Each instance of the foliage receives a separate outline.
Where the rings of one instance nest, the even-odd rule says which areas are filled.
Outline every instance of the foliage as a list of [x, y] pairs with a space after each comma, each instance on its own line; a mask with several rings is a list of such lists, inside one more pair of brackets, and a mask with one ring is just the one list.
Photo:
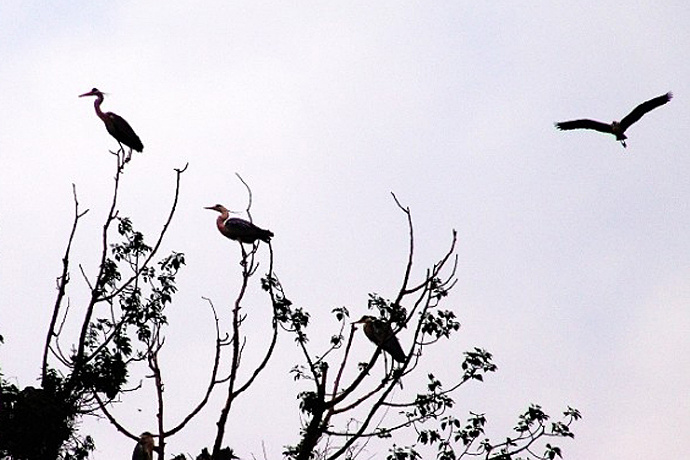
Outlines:
[[[88, 300], [81, 308], [71, 305], [68, 288], [71, 278], [71, 250], [79, 221], [89, 212], [80, 210], [75, 186], [73, 190], [75, 208], [73, 224], [64, 255], [62, 272], [58, 279], [58, 292], [44, 348], [40, 389], [29, 386], [21, 390], [3, 381], [0, 418], [0, 451], [5, 459], [84, 459], [94, 448], [93, 440], [88, 436], [81, 437], [78, 433], [78, 423], [83, 415], [102, 410], [108, 417], [107, 406], [122, 394], [128, 379], [130, 366], [141, 361], [151, 361], [162, 345], [161, 328], [168, 323], [164, 312], [176, 291], [176, 276], [185, 262], [184, 254], [173, 252], [154, 263], [154, 259], [174, 213], [178, 196], [180, 174], [185, 170], [177, 170], [177, 184], [173, 206], [166, 222], [154, 244], [148, 244], [141, 232], [135, 230], [131, 220], [120, 216], [117, 206], [120, 179], [126, 162], [122, 161], [124, 151], [116, 152], [118, 159], [112, 199], [102, 230], [100, 263], [96, 274], [90, 280], [81, 264], [79, 268], [88, 291]], [[76, 320], [82, 323], [81, 331], [73, 341], [68, 338], [63, 328], [69, 317], [76, 313]], [[62, 343], [66, 338], [72, 342], [69, 354], [64, 353]], [[119, 425], [130, 437], [137, 438]]]
[[0, 377], [0, 441], [0, 458], [10, 458], [18, 460], [41, 460], [55, 458], [74, 460], [86, 459], [95, 446], [90, 436], [80, 437], [77, 432], [78, 408], [70, 393], [65, 387], [65, 381], [54, 372], [50, 372], [42, 388], [26, 387], [20, 391], [15, 385], [9, 384]]
[[[293, 460], [356, 458], [370, 439], [380, 438], [389, 444], [388, 460], [414, 460], [428, 457], [430, 450], [438, 460], [453, 460], [468, 456], [499, 460], [525, 459], [552, 460], [563, 455], [560, 447], [551, 442], [573, 436], [570, 425], [581, 417], [576, 409], [568, 408], [560, 421], [552, 422], [539, 405], [532, 405], [520, 415], [511, 435], [498, 442], [485, 436], [487, 420], [484, 414], [471, 412], [465, 422], [456, 417], [454, 395], [468, 382], [481, 382], [497, 369], [490, 352], [477, 346], [457, 356], [458, 367], [454, 381], [444, 383], [435, 372], [426, 372], [426, 384], [420, 388], [408, 387], [409, 375], [422, 373], [420, 365], [431, 348], [442, 346], [461, 330], [454, 307], [446, 305], [456, 283], [457, 235], [453, 232], [448, 250], [422, 271], [416, 269], [414, 230], [410, 210], [394, 200], [407, 219], [409, 250], [401, 285], [390, 297], [373, 291], [367, 297], [368, 321], [363, 325], [372, 350], [368, 358], [355, 357], [351, 346], [359, 337], [357, 322], [351, 323], [350, 310], [361, 310], [354, 306], [332, 308], [336, 326], [325, 348], [316, 352], [308, 337], [313, 320], [307, 308], [292, 303], [273, 268], [273, 248], [268, 244], [268, 268], [259, 285], [267, 293], [272, 316], [269, 332], [256, 345], [260, 358], [249, 371], [240, 372], [248, 335], [244, 326], [248, 313], [243, 310], [245, 295], [258, 270], [259, 242], [248, 248], [240, 242], [240, 284], [232, 304], [220, 311], [207, 299], [215, 324], [214, 360], [202, 398], [177, 422], [166, 424], [163, 374], [159, 354], [165, 343], [166, 309], [172, 307], [178, 274], [185, 265], [185, 254], [173, 251], [162, 257], [158, 251], [176, 209], [182, 170], [177, 170], [177, 186], [167, 219], [154, 241], [148, 241], [128, 217], [120, 216], [117, 203], [120, 177], [126, 164], [119, 151], [112, 201], [102, 228], [100, 261], [92, 278], [79, 264], [89, 300], [78, 308], [70, 307], [68, 285], [71, 280], [71, 249], [78, 224], [88, 211], [81, 211], [74, 188], [75, 215], [58, 281], [58, 291], [45, 344], [40, 388], [27, 387], [22, 390], [0, 378], [0, 458], [27, 460], [54, 458], [82, 460], [95, 448], [90, 436], [80, 437], [77, 428], [82, 415], [98, 412], [106, 417], [119, 432], [135, 441], [138, 437], [111, 414], [110, 406], [143, 385], [129, 382], [132, 366], [147, 366], [156, 392], [156, 448], [159, 460], [165, 457], [166, 439], [182, 431], [206, 406], [212, 392], [225, 389], [226, 395], [219, 413], [211, 449], [204, 447], [196, 458], [221, 460], [239, 458], [224, 443], [226, 426], [235, 401], [253, 386], [272, 358], [279, 333], [291, 335], [302, 359], [290, 371], [296, 384], [301, 426], [296, 442], [284, 448], [283, 456]], [[75, 312], [82, 328], [76, 337], [67, 337], [62, 327], [69, 315]], [[219, 315], [230, 318], [228, 331], [221, 330]], [[63, 353], [62, 340], [71, 342], [69, 354]], [[251, 220], [251, 191], [247, 185], [249, 200], [246, 211]], [[401, 331], [404, 336], [401, 353], [397, 345]], [[400, 439], [415, 439], [410, 445], [402, 445]], [[382, 376], [374, 368], [382, 362]], [[396, 343], [394, 355], [388, 345]]]
[[[495, 443], [484, 437], [484, 428], [487, 421], [484, 414], [471, 413], [464, 424], [458, 419], [452, 416], [446, 416], [440, 419], [439, 427], [420, 431], [417, 442], [422, 445], [436, 446], [437, 452], [435, 457], [439, 460], [448, 460], [470, 456], [478, 456], [488, 459], [505, 460], [527, 458], [546, 460], [553, 460], [556, 456], [561, 457], [561, 448], [546, 442], [541, 453], [535, 451], [534, 442], [541, 438], [571, 438], [575, 436], [570, 430], [570, 425], [581, 417], [579, 411], [569, 407], [563, 414], [564, 420], [547, 424], [549, 417], [540, 406], [533, 404], [520, 416], [514, 429], [515, 435], [507, 438], [502, 442]], [[416, 453], [415, 446], [406, 446], [405, 452]], [[397, 452], [393, 451], [389, 456], [389, 460], [397, 459]]]
[[[437, 460], [459, 459], [465, 455], [509, 459], [524, 451], [536, 459], [549, 459], [561, 453], [559, 447], [546, 444], [544, 455], [534, 455], [532, 449], [535, 442], [543, 438], [571, 437], [570, 424], [580, 416], [574, 408], [566, 412], [567, 421], [554, 423], [548, 430], [545, 425], [548, 416], [535, 404], [521, 417], [514, 436], [499, 444], [493, 444], [487, 439], [481, 439], [486, 421], [482, 414], [472, 414], [464, 426], [450, 412], [454, 407], [453, 393], [469, 381], [483, 381], [485, 375], [497, 371], [490, 352], [478, 347], [465, 352], [460, 363], [460, 379], [446, 386], [434, 373], [428, 373], [426, 389], [407, 398], [404, 392], [392, 391], [398, 387], [403, 388], [404, 377], [416, 371], [428, 348], [440, 344], [461, 329], [453, 308], [443, 308], [444, 303], [456, 282], [455, 232], [449, 249], [439, 260], [424, 271], [425, 275], [417, 282], [412, 281], [415, 241], [410, 211], [398, 204], [408, 218], [410, 244], [409, 257], [402, 285], [392, 300], [377, 293], [370, 293], [367, 306], [394, 335], [406, 328], [412, 336], [412, 344], [406, 346], [404, 363], [385, 364], [383, 378], [379, 380], [372, 376], [372, 369], [382, 353], [381, 345], [375, 347], [369, 360], [357, 364], [358, 373], [348, 380], [345, 376], [351, 360], [350, 351], [356, 330], [355, 323], [351, 325], [349, 335], [344, 334], [349, 320], [349, 309], [343, 306], [332, 310], [341, 331], [332, 337], [328, 348], [316, 356], [308, 347], [309, 315], [287, 299], [282, 285], [273, 277], [264, 277], [263, 285], [280, 309], [280, 318], [288, 324], [286, 330], [294, 334], [305, 362], [292, 368], [293, 379], [306, 383], [307, 388], [297, 393], [299, 410], [303, 416], [299, 442], [285, 447], [283, 454], [286, 458], [300, 460], [317, 459], [355, 458], [369, 438], [391, 438], [406, 430], [417, 433], [417, 442], [407, 447], [392, 443], [388, 459], [423, 459], [419, 447], [435, 447]], [[398, 409], [398, 416], [389, 413], [389, 409]], [[376, 414], [381, 414], [378, 422], [374, 423]]]

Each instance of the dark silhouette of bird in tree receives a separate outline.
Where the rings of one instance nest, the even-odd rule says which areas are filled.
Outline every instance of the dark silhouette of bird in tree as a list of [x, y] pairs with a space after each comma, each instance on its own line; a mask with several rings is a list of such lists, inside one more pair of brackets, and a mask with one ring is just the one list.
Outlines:
[[389, 354], [396, 361], [403, 364], [406, 360], [406, 356], [390, 325], [382, 320], [365, 314], [361, 319], [352, 324], [363, 324], [364, 332], [368, 339]]
[[269, 243], [274, 234], [269, 230], [264, 230], [250, 222], [240, 218], [229, 218], [230, 213], [223, 205], [218, 204], [204, 208], [214, 210], [221, 213], [216, 222], [218, 230], [225, 236], [230, 239], [241, 243], [252, 244], [257, 240], [260, 240]]
[[555, 126], [560, 130], [589, 129], [611, 134], [613, 134], [625, 149], [627, 136], [624, 134], [626, 130], [648, 112], [670, 101], [673, 95], [669, 92], [665, 94], [649, 100], [639, 105], [623, 118], [620, 122], [614, 121], [610, 124], [588, 119], [580, 119], [569, 121], [555, 123]]
[[107, 130], [118, 142], [122, 150], [122, 144], [126, 145], [130, 149], [126, 161], [127, 163], [131, 158], [132, 149], [138, 152], [143, 152], [143, 145], [140, 139], [131, 127], [127, 121], [118, 115], [112, 112], [103, 112], [100, 107], [104, 99], [104, 94], [95, 87], [91, 91], [80, 95], [79, 97], [95, 96], [96, 98], [94, 105], [97, 116], [103, 121]]
[[196, 460], [213, 460], [211, 459], [220, 460], [230, 460], [239, 459], [239, 457], [235, 455], [233, 449], [227, 447], [224, 448], [220, 449], [215, 457], [212, 457], [207, 448], [203, 448], [201, 454], [196, 457]]
[[132, 460], [152, 460], [153, 458], [154, 442], [152, 434], [147, 431], [141, 434], [139, 440], [136, 445], [133, 452], [132, 456]]

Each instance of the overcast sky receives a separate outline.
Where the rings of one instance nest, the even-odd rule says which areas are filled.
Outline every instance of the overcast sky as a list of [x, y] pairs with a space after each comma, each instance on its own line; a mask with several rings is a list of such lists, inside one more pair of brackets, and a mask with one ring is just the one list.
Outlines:
[[[492, 435], [506, 436], [518, 413], [535, 401], [555, 416], [569, 404], [580, 409], [585, 418], [574, 427], [575, 441], [562, 442], [565, 458], [599, 460], [615, 458], [683, 458], [690, 426], [690, 160], [686, 146], [690, 115], [690, 7], [686, 1], [414, 2], [58, 2], [2, 0], [0, 7], [0, 329], [6, 343], [0, 347], [1, 372], [21, 386], [35, 385], [62, 257], [73, 215], [72, 182], [87, 213], [78, 231], [73, 260], [91, 273], [112, 186], [114, 142], [95, 115], [91, 99], [76, 98], [94, 86], [108, 93], [103, 108], [126, 117], [144, 142], [144, 153], [135, 155], [123, 178], [121, 208], [145, 234], [155, 232], [164, 221], [174, 188], [174, 168], [190, 164], [183, 178], [180, 205], [164, 249], [185, 252], [188, 264], [179, 277], [180, 291], [170, 312], [166, 370], [171, 423], [196, 402], [204, 387], [213, 343], [213, 325], [203, 295], [223, 309], [230, 305], [239, 282], [238, 247], [219, 235], [207, 206], [219, 203], [241, 211], [247, 195], [234, 174], [239, 172], [253, 189], [253, 220], [275, 232], [276, 268], [292, 301], [312, 311], [315, 347], [336, 332], [328, 311], [345, 304], [356, 317], [366, 312], [367, 292], [394, 297], [404, 267], [407, 231], [404, 217], [391, 200], [391, 190], [412, 210], [418, 242], [416, 276], [446, 249], [453, 229], [458, 230], [459, 281], [449, 300], [463, 325], [460, 335], [427, 365], [430, 370], [448, 369], [448, 358], [477, 345], [493, 351], [499, 372], [459, 394], [456, 416], [485, 411]], [[244, 458], [263, 458], [262, 441], [269, 459], [279, 458], [285, 444], [298, 442], [297, 386], [285, 372], [299, 359], [291, 337], [281, 338], [281, 351], [253, 392], [233, 407], [226, 440]], [[607, 122], [624, 117], [637, 103], [672, 90], [675, 98], [630, 128], [627, 150], [611, 136], [591, 131], [557, 132], [552, 123], [585, 116]], [[83, 431], [96, 436], [95, 459], [127, 458], [133, 444], [102, 420], [86, 420]], [[211, 443], [220, 399], [184, 435], [171, 438], [167, 453], [193, 452]], [[155, 411], [139, 396], [116, 410], [134, 432], [154, 429]], [[265, 329], [267, 304], [259, 292], [254, 298], [256, 335]], [[71, 308], [79, 309], [84, 287], [74, 265]], [[359, 336], [362, 355], [372, 351]]]

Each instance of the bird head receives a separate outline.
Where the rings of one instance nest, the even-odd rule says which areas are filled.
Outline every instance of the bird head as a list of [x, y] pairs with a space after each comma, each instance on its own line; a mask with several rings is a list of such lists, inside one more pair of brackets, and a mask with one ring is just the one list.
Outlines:
[[368, 315], [363, 315], [359, 320], [352, 323], [353, 324], [360, 324], [364, 323], [364, 324], [375, 321], [376, 319], [375, 317]]
[[140, 435], [139, 443], [138, 443], [146, 454], [144, 458], [148, 459], [152, 459], [153, 455], [153, 452], [155, 448], [155, 444], [153, 436], [150, 432], [146, 431]]
[[220, 204], [216, 204], [216, 205], [208, 207], [203, 208], [205, 209], [214, 210], [218, 212], [223, 213], [229, 212], [224, 206]]
[[92, 90], [86, 93], [79, 95], [79, 97], [94, 96], [101, 97], [105, 94], [96, 88], [92, 88]]

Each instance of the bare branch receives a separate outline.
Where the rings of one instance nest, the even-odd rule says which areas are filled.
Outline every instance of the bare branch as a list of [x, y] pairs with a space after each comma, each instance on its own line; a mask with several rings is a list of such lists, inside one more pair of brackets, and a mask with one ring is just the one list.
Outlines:
[[114, 179], [114, 185], [113, 196], [106, 220], [102, 228], [102, 243], [99, 269], [86, 310], [82, 324], [81, 332], [79, 337], [73, 372], [70, 378], [71, 385], [74, 385], [75, 379], [79, 378], [81, 370], [86, 363], [85, 356], [85, 351], [88, 329], [90, 325], [95, 305], [101, 296], [101, 284], [104, 274], [105, 266], [108, 250], [108, 231], [112, 222], [116, 217], [117, 213], [116, 209], [119, 187], [120, 178], [123, 166], [120, 163], [120, 155], [117, 155], [118, 160], [116, 173]]
[[402, 299], [407, 288], [412, 268], [414, 255], [414, 231], [411, 214], [409, 207], [403, 207], [395, 194], [391, 192], [395, 202], [407, 217], [409, 236], [409, 242], [408, 259], [405, 270], [401, 287], [394, 304], [399, 304]]
[[240, 180], [247, 190], [248, 196], [248, 202], [245, 210], [247, 215], [250, 222], [252, 222], [251, 210], [252, 202], [252, 193], [251, 189], [247, 183], [241, 176], [239, 173], [235, 173], [239, 180]]
[[79, 211], [79, 204], [76, 189], [76, 185], [72, 184], [73, 197], [74, 201], [74, 216], [73, 223], [68, 240], [68, 243], [64, 255], [62, 259], [63, 269], [61, 274], [58, 278], [58, 294], [54, 305], [53, 312], [48, 330], [44, 347], [42, 366], [42, 379], [45, 384], [48, 370], [48, 354], [53, 337], [56, 337], [55, 328], [60, 311], [62, 301], [66, 293], [66, 287], [69, 282], [69, 258], [74, 237], [76, 233], [78, 222], [89, 210], [88, 209], [82, 212]]
[[191, 412], [175, 427], [165, 432], [165, 436], [169, 437], [182, 430], [186, 425], [190, 421], [196, 416], [207, 403], [214, 388], [218, 381], [216, 380], [221, 356], [221, 349], [223, 342], [220, 335], [219, 317], [211, 300], [204, 297], [203, 299], [207, 301], [213, 313], [216, 335], [216, 344], [215, 349], [214, 362], [209, 381], [203, 398]]
[[108, 409], [105, 401], [103, 401], [97, 393], [93, 395], [97, 402], [100, 409], [112, 425], [120, 432], [126, 436], [134, 440], [138, 440], [140, 438], [138, 436], [129, 431], [115, 419]]
[[144, 268], [148, 267], [150, 262], [156, 254], [171, 223], [176, 210], [179, 197], [181, 176], [186, 170], [187, 166], [182, 169], [175, 169], [176, 175], [176, 184], [173, 201], [169, 214], [159, 234], [156, 242], [151, 249], [148, 256], [140, 267], [138, 271], [133, 274], [128, 280], [121, 284], [119, 288], [113, 291], [110, 295], [101, 297], [99, 301], [109, 301], [119, 295], [127, 287], [133, 282], [138, 279], [139, 275]]

